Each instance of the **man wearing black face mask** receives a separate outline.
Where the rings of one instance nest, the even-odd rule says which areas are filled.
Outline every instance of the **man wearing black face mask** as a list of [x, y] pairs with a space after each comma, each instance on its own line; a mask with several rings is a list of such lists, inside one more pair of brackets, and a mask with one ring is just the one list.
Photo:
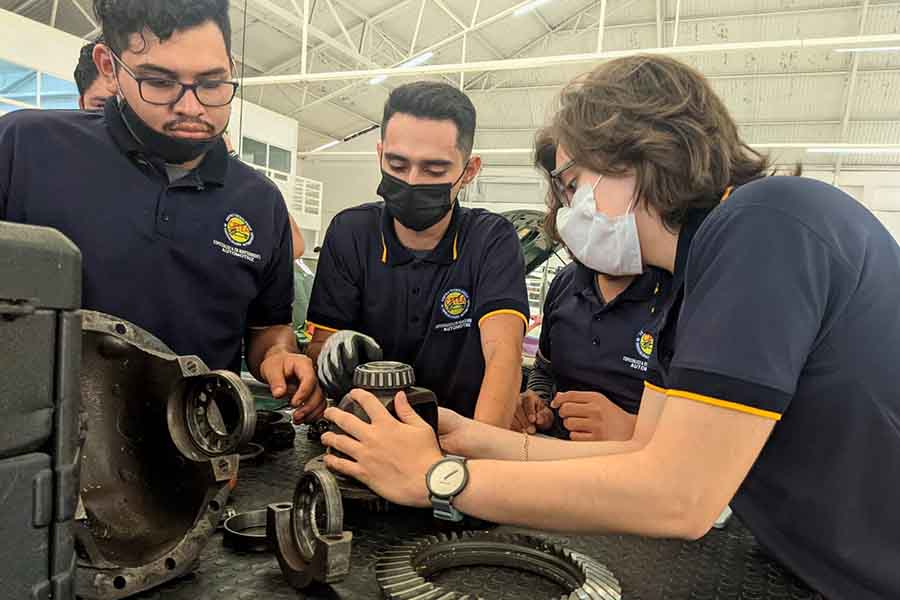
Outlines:
[[418, 385], [434, 390], [441, 404], [484, 422], [509, 428], [517, 405], [521, 378], [521, 346], [528, 315], [523, 258], [514, 227], [499, 215], [460, 207], [456, 201], [462, 187], [470, 183], [481, 169], [480, 157], [471, 156], [477, 115], [471, 101], [457, 89], [443, 83], [421, 82], [395, 88], [386, 104], [378, 153], [383, 178], [377, 192], [385, 202], [368, 204], [342, 212], [332, 222], [323, 245], [307, 317], [316, 329], [309, 354], [318, 357], [319, 378], [329, 397], [338, 398], [350, 390], [354, 368], [360, 363], [383, 358], [414, 365]]
[[[315, 419], [324, 408], [311, 360], [299, 354], [290, 324], [293, 292], [291, 234], [285, 202], [273, 184], [240, 161], [230, 158], [222, 138], [238, 84], [233, 81], [230, 53], [231, 34], [227, 0], [95, 0], [94, 9], [102, 25], [104, 42], [93, 49], [93, 59], [104, 82], [118, 92], [100, 112], [17, 111], [0, 119], [0, 219], [57, 228], [79, 246], [83, 257], [83, 307], [123, 317], [154, 334], [178, 354], [197, 354], [212, 369], [240, 370], [243, 350], [252, 374], [270, 385], [273, 395], [284, 398], [292, 382], [299, 385], [292, 397], [299, 420]], [[54, 177], [45, 174], [47, 164], [54, 165]]]

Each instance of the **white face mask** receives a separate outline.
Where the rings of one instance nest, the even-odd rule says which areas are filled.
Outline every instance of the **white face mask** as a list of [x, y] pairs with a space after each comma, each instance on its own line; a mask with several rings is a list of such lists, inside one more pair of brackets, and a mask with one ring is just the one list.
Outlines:
[[582, 264], [599, 273], [611, 276], [640, 275], [643, 271], [643, 264], [636, 220], [633, 210], [636, 203], [633, 203], [625, 215], [612, 218], [596, 211], [594, 192], [602, 177], [592, 186], [583, 184], [577, 188], [571, 203], [571, 207], [561, 207], [557, 214], [557, 228], [561, 238], [571, 252]]

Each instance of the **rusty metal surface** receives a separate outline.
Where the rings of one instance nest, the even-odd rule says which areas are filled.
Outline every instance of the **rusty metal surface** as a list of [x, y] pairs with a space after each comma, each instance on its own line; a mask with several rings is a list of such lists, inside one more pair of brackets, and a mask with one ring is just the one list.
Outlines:
[[[715, 530], [698, 542], [665, 541], [623, 536], [562, 536], [537, 534], [569, 549], [578, 551], [606, 565], [620, 582], [624, 600], [692, 599], [753, 600], [775, 599], [794, 600], [815, 600], [817, 596], [765, 555], [746, 528], [735, 518], [725, 530]], [[427, 535], [473, 528], [471, 522], [455, 528], [433, 520], [429, 511], [404, 510], [381, 514], [346, 512], [344, 528], [353, 532], [352, 564], [348, 578], [329, 587], [311, 587], [302, 591], [295, 590], [285, 581], [274, 554], [241, 553], [223, 546], [221, 532], [215, 534], [206, 548], [193, 574], [136, 597], [145, 600], [208, 600], [381, 599], [374, 568], [379, 555], [397, 544]], [[270, 502], [291, 502], [294, 487], [306, 463], [324, 450], [320, 445], [307, 440], [305, 427], [300, 427], [295, 449], [265, 455], [260, 466], [241, 468], [240, 480], [231, 502], [241, 511], [264, 509]], [[437, 573], [433, 578], [443, 586], [494, 600], [526, 598], [536, 600], [560, 596], [560, 586], [536, 576], [494, 567], [478, 567]], [[524, 533], [519, 529], [500, 527], [495, 531], [506, 533]]]

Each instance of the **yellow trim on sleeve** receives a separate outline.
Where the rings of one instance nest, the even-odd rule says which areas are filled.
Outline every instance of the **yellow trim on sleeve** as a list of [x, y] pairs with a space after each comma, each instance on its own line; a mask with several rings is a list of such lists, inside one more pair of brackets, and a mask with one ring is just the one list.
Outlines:
[[775, 412], [756, 408], [733, 402], [718, 399], [686, 391], [678, 390], [669, 390], [666, 396], [683, 398], [719, 407], [738, 411], [778, 421], [781, 419], [782, 415]]
[[720, 201], [720, 203], [724, 203], [730, 196], [734, 189], [734, 186], [729, 186], [725, 191], [723, 196]]
[[668, 391], [665, 389], [645, 381], [644, 384], [646, 389], [666, 395]]
[[383, 249], [381, 260], [381, 262], [386, 264], [387, 262], [388, 251], [384, 237], [383, 233], [382, 235], [382, 239]]
[[478, 325], [480, 329], [484, 321], [494, 316], [505, 314], [517, 316], [523, 320], [527, 332], [527, 329], [529, 324], [528, 320], [524, 315], [524, 314], [516, 310], [508, 309], [503, 309], [499, 310], [493, 311], [485, 315], [479, 320]]
[[453, 259], [455, 262], [458, 258], [459, 253], [458, 252], [458, 243], [459, 233], [457, 232], [454, 239], [453, 248]]
[[323, 325], [317, 324], [311, 321], [307, 321], [308, 324], [317, 329], [320, 329], [327, 332], [335, 333], [339, 330], [332, 328]]

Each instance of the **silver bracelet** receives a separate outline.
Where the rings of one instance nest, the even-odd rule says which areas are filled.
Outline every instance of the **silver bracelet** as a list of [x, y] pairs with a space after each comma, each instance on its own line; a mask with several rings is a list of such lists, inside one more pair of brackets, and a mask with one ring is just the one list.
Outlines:
[[524, 453], [524, 461], [527, 462], [529, 461], [529, 441], [530, 437], [527, 432], [523, 432], [524, 436], [524, 448], [523, 446]]

